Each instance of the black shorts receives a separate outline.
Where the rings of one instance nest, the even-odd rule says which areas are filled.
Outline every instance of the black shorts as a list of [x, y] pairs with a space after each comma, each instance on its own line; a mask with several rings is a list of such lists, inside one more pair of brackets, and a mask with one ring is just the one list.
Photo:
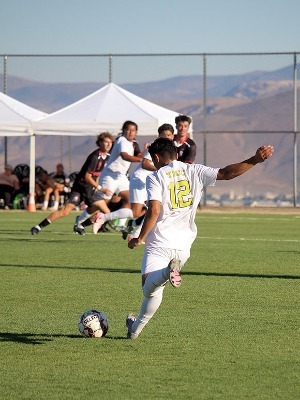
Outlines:
[[81, 202], [83, 202], [89, 207], [94, 203], [100, 200], [102, 200], [101, 192], [90, 185], [89, 186], [79, 185], [74, 185], [71, 192], [69, 196], [69, 203], [73, 204], [75, 206], [79, 206]]

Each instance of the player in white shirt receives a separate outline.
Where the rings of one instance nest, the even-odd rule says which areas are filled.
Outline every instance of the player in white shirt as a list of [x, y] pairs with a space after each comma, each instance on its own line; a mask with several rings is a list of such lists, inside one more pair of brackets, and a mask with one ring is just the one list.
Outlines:
[[272, 146], [261, 146], [252, 157], [244, 161], [221, 168], [212, 168], [199, 164], [188, 164], [177, 161], [176, 145], [171, 141], [163, 138], [158, 138], [148, 148], [157, 171], [147, 176], [148, 208], [140, 235], [128, 242], [128, 246], [131, 250], [140, 245], [146, 240], [146, 245], [142, 265], [142, 281], [144, 298], [137, 318], [133, 314], [129, 314], [126, 319], [126, 324], [128, 329], [127, 338], [136, 339], [160, 306], [165, 286], [168, 281], [175, 287], [179, 287], [181, 283], [180, 271], [190, 255], [190, 248], [197, 235], [197, 229], [194, 221], [198, 206], [200, 202], [203, 189], [209, 186], [214, 186], [217, 180], [227, 180], [232, 179], [246, 172], [258, 163], [262, 163], [271, 156], [274, 150]]
[[[111, 151], [109, 159], [100, 176], [99, 183], [99, 187], [107, 189], [110, 194], [102, 194], [102, 197], [108, 204], [111, 199], [113, 194], [119, 196], [123, 201], [122, 208], [116, 211], [104, 214], [100, 213], [97, 217], [96, 221], [93, 226], [93, 232], [96, 234], [104, 222], [117, 219], [121, 220], [122, 219], [126, 222], [127, 218], [132, 218], [133, 216], [129, 199], [129, 181], [127, 177], [128, 170], [132, 162], [140, 162], [142, 159], [142, 155], [140, 151], [135, 155], [134, 143], [138, 128], [137, 124], [132, 121], [127, 121], [123, 123], [122, 131], [122, 135], [117, 138]], [[91, 217], [93, 214], [88, 214], [85, 210], [79, 217], [77, 221], [78, 227], [83, 228], [82, 223]]]
[[[127, 229], [123, 231], [123, 239], [126, 239], [128, 234], [133, 230], [136, 225], [134, 219], [139, 219], [144, 216], [146, 210], [145, 206], [147, 201], [146, 178], [151, 172], [156, 171], [156, 169], [152, 161], [149, 151], [147, 151], [143, 159], [138, 166], [130, 178], [130, 199], [131, 207], [133, 214], [133, 220], [129, 221]], [[172, 125], [168, 124], [162, 124], [158, 129], [158, 133], [159, 137], [163, 137], [172, 140], [174, 139], [174, 129]], [[140, 230], [142, 226], [142, 221], [136, 231], [130, 235], [130, 238], [138, 237]]]

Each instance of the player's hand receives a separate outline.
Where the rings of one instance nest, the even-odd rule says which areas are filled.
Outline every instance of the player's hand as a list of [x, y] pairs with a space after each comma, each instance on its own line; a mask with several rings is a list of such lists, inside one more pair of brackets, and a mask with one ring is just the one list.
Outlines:
[[100, 190], [103, 194], [107, 195], [112, 196], [113, 194], [110, 190], [103, 187], [102, 186]]
[[144, 243], [140, 240], [138, 239], [140, 238], [135, 238], [131, 239], [128, 243], [128, 247], [131, 249], [135, 249], [134, 248], [143, 244]]
[[271, 157], [274, 150], [273, 146], [269, 146], [271, 145], [267, 146], [262, 146], [258, 148], [256, 152], [255, 157], [257, 163], [261, 163], [268, 159], [270, 157]]

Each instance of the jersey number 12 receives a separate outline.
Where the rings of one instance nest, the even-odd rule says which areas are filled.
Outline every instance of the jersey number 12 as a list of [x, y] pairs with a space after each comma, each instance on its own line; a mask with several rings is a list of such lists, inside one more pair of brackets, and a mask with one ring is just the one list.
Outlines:
[[172, 209], [188, 207], [189, 206], [193, 203], [193, 198], [191, 193], [190, 186], [189, 182], [186, 180], [179, 180], [181, 181], [171, 182], [168, 187], [170, 196], [170, 200]]

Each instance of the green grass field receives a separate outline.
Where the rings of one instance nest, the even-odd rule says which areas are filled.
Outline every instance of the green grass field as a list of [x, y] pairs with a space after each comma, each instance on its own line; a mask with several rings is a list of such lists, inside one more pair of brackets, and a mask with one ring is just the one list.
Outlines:
[[[47, 215], [41, 212], [31, 213], [19, 211], [0, 212], [1, 318], [1, 399], [244, 399], [300, 399], [299, 339], [300, 229], [300, 214], [278, 214], [274, 213], [201, 213], [197, 216], [198, 236], [193, 246], [191, 257], [182, 271], [183, 282], [180, 289], [166, 288], [162, 305], [137, 341], [126, 340], [125, 318], [128, 312], [137, 312], [142, 298], [141, 289], [140, 266], [143, 249], [129, 250], [118, 233], [92, 235], [90, 229], [84, 237], [72, 234], [74, 214], [47, 227], [38, 236], [31, 236], [29, 230]], [[106, 339], [85, 339], [79, 335], [77, 324], [80, 315], [90, 308], [101, 308], [109, 317], [109, 329]]]

